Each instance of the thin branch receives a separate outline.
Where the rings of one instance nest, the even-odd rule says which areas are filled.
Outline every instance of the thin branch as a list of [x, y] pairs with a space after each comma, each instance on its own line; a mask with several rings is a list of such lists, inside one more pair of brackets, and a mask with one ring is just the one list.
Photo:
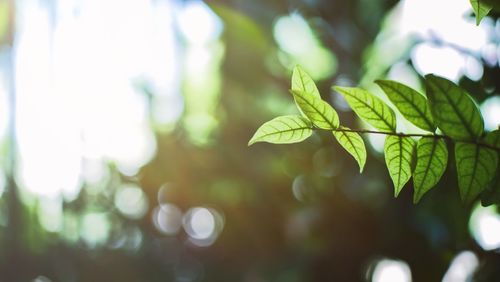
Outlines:
[[[454, 140], [449, 136], [437, 134], [432, 134], [402, 133], [395, 132], [379, 131], [360, 129], [354, 129], [339, 128], [332, 130], [328, 131], [349, 132], [367, 134], [378, 134], [395, 136], [406, 137], [425, 137], [439, 139], [445, 139], [451, 141], [467, 143], [473, 144], [491, 149], [500, 152], [500, 148], [486, 143], [474, 140]], [[318, 129], [317, 127], [312, 129]]]

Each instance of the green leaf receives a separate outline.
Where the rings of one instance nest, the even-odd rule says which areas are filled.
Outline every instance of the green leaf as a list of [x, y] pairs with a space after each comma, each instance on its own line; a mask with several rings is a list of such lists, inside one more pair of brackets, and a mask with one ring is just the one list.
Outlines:
[[[497, 167], [497, 171], [493, 181], [491, 185], [490, 184], [482, 194], [481, 197], [481, 202], [483, 206], [488, 206], [494, 204], [500, 205], [500, 167]], [[495, 147], [500, 148], [500, 130], [497, 129], [488, 133], [487, 133], [484, 139], [485, 143]], [[499, 153], [497, 150], [497, 156]]]
[[395, 196], [396, 198], [406, 183], [407, 183], [411, 176], [411, 166], [415, 144], [415, 142], [412, 138], [392, 135], [386, 138], [384, 147], [385, 161], [391, 178], [394, 184], [395, 190]]
[[495, 147], [500, 148], [500, 130], [498, 129], [495, 130], [487, 133], [484, 139], [485, 143]]
[[[333, 131], [333, 134], [342, 147], [350, 154], [351, 154], [358, 163], [360, 169], [360, 173], [362, 172], [365, 164], [367, 156], [366, 149], [364, 142], [362, 138], [359, 134], [355, 132], [343, 131]], [[340, 126], [340, 129], [347, 130], [351, 130], [346, 127]]]
[[414, 191], [414, 203], [417, 203], [425, 193], [435, 186], [439, 181], [447, 167], [448, 157], [448, 151], [445, 142], [441, 139], [429, 137], [422, 137], [417, 144], [417, 163], [413, 175]]
[[265, 123], [259, 128], [251, 139], [248, 144], [249, 146], [257, 142], [267, 142], [275, 144], [287, 144], [300, 142], [312, 135], [312, 125], [310, 121], [300, 116], [292, 115], [278, 117]]
[[335, 86], [334, 89], [342, 95], [353, 110], [359, 117], [371, 125], [380, 130], [395, 132], [396, 128], [396, 120], [394, 111], [381, 100], [365, 90], [358, 88], [343, 87]]
[[470, 0], [470, 3], [476, 16], [476, 25], [479, 25], [482, 19], [491, 11], [492, 7], [491, 5], [481, 0]]
[[301, 67], [297, 65], [293, 70], [291, 82], [291, 90], [296, 91], [301, 91], [308, 95], [310, 95], [321, 99], [320, 93], [319, 92], [313, 80]]
[[394, 104], [403, 116], [409, 121], [421, 129], [433, 132], [436, 130], [436, 126], [434, 122], [425, 97], [415, 90], [405, 85], [395, 81], [387, 80], [378, 80], [374, 82], [381, 87], [388, 97], [390, 101]]
[[339, 125], [339, 118], [337, 112], [327, 103], [319, 98], [313, 96], [306, 93], [302, 91], [295, 90], [291, 90], [292, 93], [299, 108], [309, 120], [311, 120], [315, 126], [324, 129], [337, 129]]
[[467, 204], [473, 201], [479, 193], [480, 193], [488, 186], [495, 175], [498, 163], [498, 156], [497, 152], [491, 149], [475, 144], [461, 142], [457, 142], [455, 146], [455, 154], [458, 178], [458, 184], [462, 200]]
[[481, 204], [484, 206], [489, 206], [494, 204], [499, 205], [500, 205], [500, 170], [497, 169], [497, 173], [492, 182], [481, 194]]
[[432, 114], [439, 128], [447, 135], [455, 139], [475, 139], [481, 136], [483, 132], [484, 124], [482, 117], [475, 103], [466, 91], [447, 79], [430, 74], [426, 76], [426, 81], [427, 95]]

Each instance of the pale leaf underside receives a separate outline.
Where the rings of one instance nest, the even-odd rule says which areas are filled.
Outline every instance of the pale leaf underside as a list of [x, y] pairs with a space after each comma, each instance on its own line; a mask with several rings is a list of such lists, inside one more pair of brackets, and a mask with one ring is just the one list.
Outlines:
[[394, 136], [387, 136], [384, 147], [385, 160], [391, 178], [394, 184], [395, 192], [395, 196], [396, 198], [406, 183], [407, 183], [411, 176], [411, 164], [414, 151], [415, 141], [409, 137]]
[[445, 142], [441, 139], [429, 137], [423, 137], [418, 141], [416, 150], [417, 154], [417, 163], [413, 174], [414, 192], [414, 202], [417, 203], [423, 195], [437, 184], [446, 169], [448, 160], [448, 151]]
[[379, 130], [394, 132], [396, 129], [396, 120], [394, 111], [381, 100], [370, 93], [360, 88], [340, 87], [337, 86], [333, 88], [342, 95], [353, 110], [360, 118]]
[[282, 116], [274, 119], [263, 124], [256, 132], [247, 145], [251, 145], [257, 142], [266, 142], [276, 144], [287, 144], [300, 142], [312, 135], [312, 126], [311, 122], [300, 116], [291, 115], [287, 116]]
[[415, 90], [405, 85], [395, 81], [385, 80], [378, 80], [376, 82], [384, 91], [389, 99], [406, 119], [421, 129], [433, 132], [437, 129], [436, 128], [425, 97]]
[[[362, 138], [359, 134], [355, 132], [341, 131], [333, 131], [333, 135], [342, 147], [350, 154], [351, 154], [358, 163], [361, 173], [363, 169], [366, 162], [367, 155], [366, 148], [364, 142]], [[349, 130], [349, 128], [345, 127], [340, 127], [340, 129], [344, 129]]]
[[323, 129], [334, 129], [338, 128], [339, 124], [339, 119], [338, 115], [334, 109], [330, 105], [324, 101], [318, 98], [312, 96], [302, 91], [295, 91], [293, 90], [291, 91], [298, 106], [307, 118], [316, 126]]
[[293, 71], [292, 75], [291, 84], [291, 90], [298, 91], [302, 91], [309, 95], [311, 95], [317, 98], [321, 98], [319, 91], [311, 77], [299, 66], [296, 66]]

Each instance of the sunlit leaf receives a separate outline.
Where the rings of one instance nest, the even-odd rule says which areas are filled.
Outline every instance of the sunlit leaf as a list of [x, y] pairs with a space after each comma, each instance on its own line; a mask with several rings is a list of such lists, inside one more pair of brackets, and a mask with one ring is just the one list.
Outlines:
[[[350, 154], [351, 154], [358, 163], [361, 173], [365, 165], [367, 156], [366, 149], [364, 142], [362, 138], [359, 134], [355, 132], [343, 131], [333, 131], [333, 134], [342, 147]], [[341, 126], [339, 129], [344, 130], [349, 130], [349, 128]]]
[[458, 184], [462, 200], [466, 203], [472, 202], [476, 197], [480, 193], [488, 186], [495, 175], [498, 163], [498, 155], [496, 151], [476, 144], [469, 143], [457, 142], [455, 146], [455, 154], [458, 178]]
[[365, 90], [359, 88], [343, 87], [335, 86], [334, 89], [342, 95], [353, 110], [360, 118], [376, 128], [380, 130], [394, 132], [396, 129], [396, 120], [394, 111], [381, 100]]
[[475, 139], [481, 136], [483, 132], [484, 124], [482, 117], [475, 103], [466, 91], [447, 79], [433, 75], [426, 75], [426, 81], [427, 95], [432, 114], [437, 125], [445, 134], [456, 139]]
[[321, 98], [319, 91], [317, 88], [315, 83], [312, 79], [301, 67], [297, 65], [293, 70], [291, 82], [291, 90], [296, 91], [301, 91], [307, 95], [311, 95], [317, 98]]
[[0, 1], [0, 45], [2, 45], [8, 38], [9, 28], [10, 28], [9, 24], [11, 21], [12, 8], [11, 6], [13, 2], [7, 1]]
[[266, 142], [276, 144], [287, 144], [300, 142], [312, 135], [312, 125], [310, 121], [300, 116], [292, 115], [287, 116], [281, 116], [265, 123], [259, 128], [251, 139], [248, 144], [249, 146], [257, 142]]
[[423, 137], [418, 141], [416, 150], [417, 154], [417, 163], [413, 174], [414, 192], [414, 203], [417, 203], [425, 193], [435, 186], [439, 181], [447, 167], [448, 157], [448, 151], [445, 142], [441, 139], [429, 137]]
[[376, 82], [383, 90], [394, 105], [406, 119], [421, 129], [433, 132], [436, 130], [436, 126], [431, 115], [426, 98], [415, 90], [405, 85], [395, 81], [387, 80], [377, 80]]
[[299, 108], [310, 121], [316, 126], [323, 129], [334, 129], [338, 128], [339, 124], [339, 118], [337, 112], [327, 103], [319, 98], [313, 96], [306, 93], [302, 91], [295, 90], [291, 90], [295, 100]]
[[395, 192], [395, 196], [396, 198], [406, 183], [407, 183], [411, 176], [411, 164], [414, 152], [415, 142], [412, 138], [391, 135], [386, 138], [384, 147], [385, 161], [391, 178], [394, 184]]
[[492, 7], [492, 6], [484, 1], [480, 0], [470, 0], [470, 3], [476, 16], [476, 25], [479, 25], [482, 19], [491, 11]]

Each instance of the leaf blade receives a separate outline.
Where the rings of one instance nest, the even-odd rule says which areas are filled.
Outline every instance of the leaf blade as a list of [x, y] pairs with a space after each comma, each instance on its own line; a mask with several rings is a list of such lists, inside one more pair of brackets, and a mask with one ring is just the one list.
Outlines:
[[302, 91], [295, 90], [291, 90], [297, 105], [304, 115], [316, 126], [323, 129], [334, 129], [338, 128], [340, 121], [337, 112], [327, 103], [319, 98], [314, 97]]
[[476, 25], [479, 25], [482, 19], [491, 11], [492, 7], [491, 5], [480, 0], [470, 0], [470, 3], [476, 16]]
[[498, 156], [497, 152], [486, 147], [471, 143], [457, 142], [455, 145], [455, 155], [459, 189], [461, 198], [464, 203], [468, 204], [474, 200], [490, 183], [494, 176], [498, 165]]
[[497, 129], [487, 133], [484, 139], [485, 143], [495, 147], [500, 148], [500, 129]]
[[398, 82], [389, 80], [378, 80], [374, 82], [379, 85], [386, 94], [389, 99], [406, 119], [421, 129], [432, 132], [436, 131], [436, 127], [425, 97], [412, 88]]
[[[493, 181], [481, 194], [481, 204], [484, 206], [488, 206], [494, 204], [500, 205], [500, 167], [497, 167], [497, 171]], [[497, 129], [487, 133], [484, 139], [484, 142], [489, 145], [493, 146], [500, 149], [500, 129]], [[497, 151], [497, 156], [500, 156], [500, 152]]]
[[365, 90], [357, 88], [334, 86], [334, 89], [342, 95], [353, 110], [359, 117], [371, 125], [380, 130], [395, 132], [396, 128], [396, 120], [394, 111], [381, 100]]
[[[358, 164], [360, 169], [360, 173], [363, 171], [366, 161], [367, 156], [366, 147], [362, 138], [359, 134], [355, 132], [341, 131], [333, 131], [332, 133], [341, 146], [356, 160]], [[349, 128], [340, 126], [340, 129], [345, 129], [349, 130]]]
[[257, 130], [247, 145], [250, 146], [258, 142], [266, 142], [276, 144], [288, 144], [300, 142], [312, 135], [312, 125], [310, 121], [300, 116], [294, 115], [288, 115], [275, 118], [265, 123], [260, 127]]
[[405, 184], [407, 183], [411, 176], [411, 164], [413, 157], [415, 142], [412, 138], [392, 135], [386, 137], [384, 148], [385, 162], [394, 185], [395, 191], [395, 197], [397, 197]]
[[432, 114], [437, 125], [445, 134], [455, 139], [464, 139], [469, 140], [478, 138], [482, 135], [484, 127], [484, 122], [477, 106], [468, 93], [452, 82], [444, 78], [430, 74], [425, 76], [427, 95]]
[[434, 187], [439, 181], [446, 169], [448, 160], [448, 151], [445, 142], [441, 139], [429, 137], [423, 137], [418, 141], [416, 150], [417, 154], [417, 163], [413, 174], [414, 192], [414, 203], [418, 203], [424, 194]]
[[317, 98], [321, 98], [320, 93], [315, 83], [311, 77], [298, 65], [296, 66], [295, 66], [292, 72], [291, 86], [291, 90], [296, 91], [302, 91], [309, 95], [313, 96]]

